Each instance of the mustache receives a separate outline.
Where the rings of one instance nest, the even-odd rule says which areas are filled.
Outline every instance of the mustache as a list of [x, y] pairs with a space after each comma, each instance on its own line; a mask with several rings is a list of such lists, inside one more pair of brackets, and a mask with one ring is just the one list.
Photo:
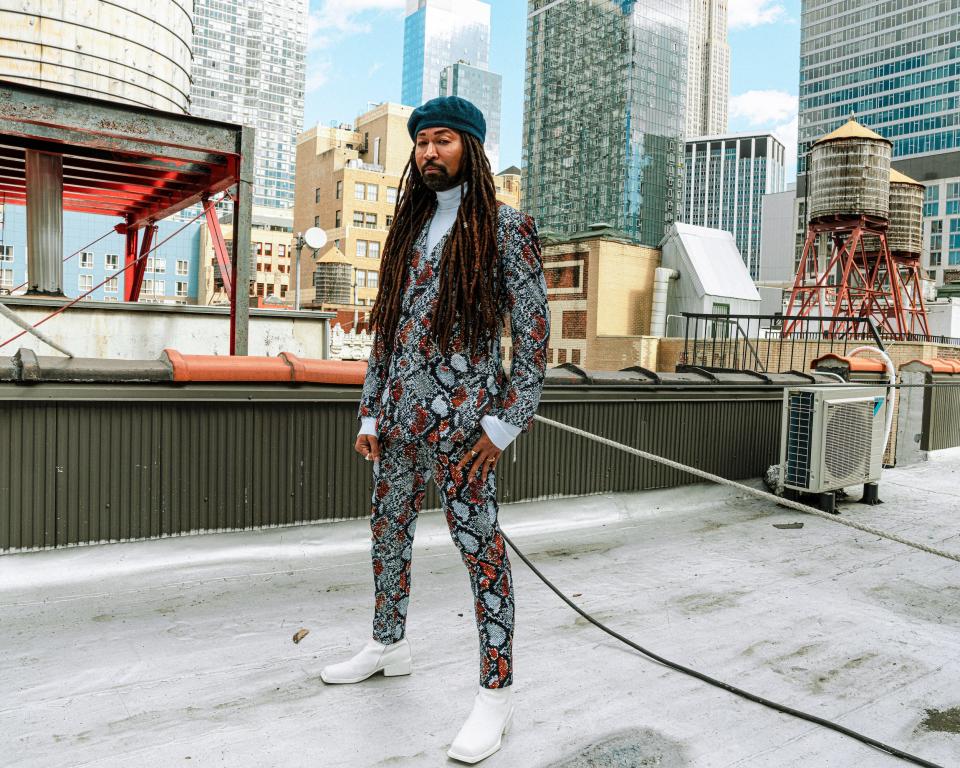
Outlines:
[[424, 173], [427, 169], [433, 168], [445, 173], [448, 171], [442, 166], [431, 162], [424, 165], [422, 169], [421, 168], [421, 173]]

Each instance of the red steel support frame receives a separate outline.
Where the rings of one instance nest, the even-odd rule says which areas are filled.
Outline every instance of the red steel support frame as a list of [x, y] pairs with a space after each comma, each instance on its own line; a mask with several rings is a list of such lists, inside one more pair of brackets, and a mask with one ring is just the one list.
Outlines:
[[[833, 299], [832, 319], [827, 330], [831, 335], [855, 334], [864, 331], [859, 324], [842, 318], [873, 318], [881, 331], [896, 339], [907, 339], [911, 333], [928, 336], [925, 308], [923, 304], [918, 273], [903, 279], [900, 262], [890, 253], [886, 237], [887, 221], [863, 216], [854, 219], [810, 222], [786, 316], [793, 318], [784, 324], [782, 336], [789, 337], [796, 331], [804, 318], [813, 315], [825, 315], [828, 300]], [[831, 242], [831, 254], [823, 270], [819, 268], [817, 253], [817, 238], [821, 233], [829, 234]], [[867, 237], [879, 244], [879, 250], [866, 250]], [[840, 272], [836, 285], [830, 284], [830, 278]]]
[[[128, 302], [137, 300], [133, 298], [134, 292], [134, 284], [133, 265], [136, 260], [137, 256], [138, 237], [139, 231], [128, 226], [125, 231], [125, 249], [124, 264], [125, 268], [124, 275], [124, 300]], [[139, 289], [137, 289], [137, 296], [139, 293]]]
[[129, 279], [131, 271], [132, 274], [131, 284], [129, 290], [129, 297], [126, 301], [137, 302], [139, 298], [147, 263], [147, 255], [150, 251], [154, 237], [158, 229], [156, 225], [150, 224], [144, 228], [144, 232], [143, 239], [140, 245], [140, 254], [136, 261], [136, 265], [126, 273]]
[[[215, 206], [208, 197], [203, 199], [203, 208], [217, 263], [228, 300], [232, 303], [235, 288], [230, 257], [227, 252], [224, 238]], [[231, 329], [231, 340], [234, 334]]]

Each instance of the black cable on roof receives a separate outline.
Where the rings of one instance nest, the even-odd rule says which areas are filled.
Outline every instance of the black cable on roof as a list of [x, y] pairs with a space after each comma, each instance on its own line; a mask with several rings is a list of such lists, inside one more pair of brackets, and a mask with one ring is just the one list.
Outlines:
[[643, 647], [603, 624], [578, 606], [555, 586], [500, 529], [501, 533], [509, 546], [545, 585], [572, 609], [585, 619], [603, 631], [642, 654], [659, 663], [740, 697], [788, 715], [804, 720], [840, 733], [890, 755], [926, 768], [947, 768], [889, 745], [834, 722], [770, 700], [714, 678], [698, 671], [667, 659]]

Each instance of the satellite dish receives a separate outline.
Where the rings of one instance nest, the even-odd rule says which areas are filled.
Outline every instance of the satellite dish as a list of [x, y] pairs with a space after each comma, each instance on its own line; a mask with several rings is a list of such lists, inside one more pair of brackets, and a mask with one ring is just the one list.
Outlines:
[[311, 227], [306, 230], [303, 235], [304, 241], [308, 247], [314, 250], [322, 248], [327, 243], [327, 236], [324, 230], [316, 227]]

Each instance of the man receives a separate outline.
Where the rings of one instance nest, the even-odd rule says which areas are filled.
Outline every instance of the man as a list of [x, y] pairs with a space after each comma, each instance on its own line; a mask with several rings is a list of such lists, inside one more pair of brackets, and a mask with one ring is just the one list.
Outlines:
[[[509, 559], [497, 521], [496, 466], [505, 447], [531, 424], [541, 394], [549, 334], [549, 319], [538, 235], [532, 218], [496, 201], [493, 178], [483, 148], [486, 120], [473, 104], [458, 97], [440, 97], [414, 110], [407, 125], [415, 145], [403, 176], [395, 219], [384, 247], [379, 294], [370, 316], [376, 333], [359, 409], [361, 428], [354, 448], [374, 465], [374, 485], [371, 520], [375, 602], [373, 637], [353, 659], [326, 667], [321, 674], [326, 683], [356, 683], [382, 670], [385, 676], [409, 674], [412, 660], [405, 634], [414, 529], [429, 477], [437, 483], [451, 535], [467, 568], [473, 593], [480, 646], [480, 685], [470, 714], [447, 754], [463, 762], [476, 763], [497, 751], [512, 717], [514, 600]], [[504, 316], [509, 316], [513, 346], [509, 381], [501, 364], [500, 341]]]

